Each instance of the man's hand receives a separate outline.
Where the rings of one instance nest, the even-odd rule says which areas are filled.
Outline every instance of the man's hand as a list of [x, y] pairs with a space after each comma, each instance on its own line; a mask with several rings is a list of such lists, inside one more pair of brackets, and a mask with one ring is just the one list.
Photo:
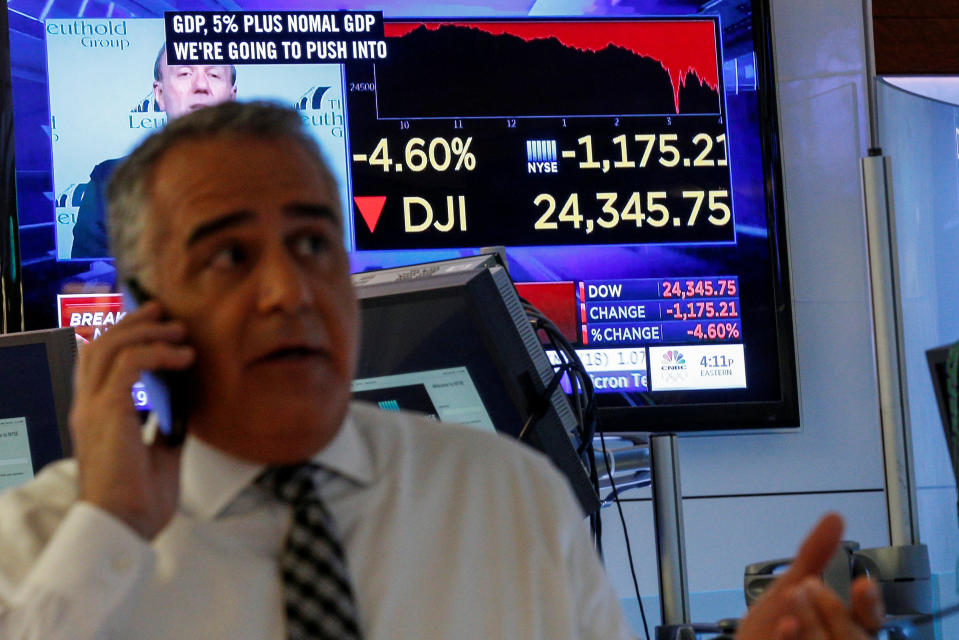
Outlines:
[[144, 370], [181, 370], [191, 366], [195, 356], [193, 348], [182, 344], [186, 331], [181, 323], [163, 320], [160, 305], [150, 301], [135, 311], [127, 314], [121, 322], [92, 343], [81, 348], [74, 384], [74, 401], [69, 418], [79, 470], [79, 498], [112, 514], [150, 541], [173, 517], [178, 498], [180, 448], [173, 449], [159, 443], [148, 446], [143, 443], [139, 421], [131, 396], [131, 388]]
[[843, 527], [842, 519], [837, 514], [828, 514], [821, 519], [803, 542], [795, 559], [790, 567], [751, 608], [739, 626], [736, 636], [738, 640], [865, 640], [878, 631], [884, 616], [879, 592], [875, 584], [867, 578], [857, 579], [852, 585], [851, 604], [848, 609], [831, 590], [823, 584], [820, 576], [839, 546]]

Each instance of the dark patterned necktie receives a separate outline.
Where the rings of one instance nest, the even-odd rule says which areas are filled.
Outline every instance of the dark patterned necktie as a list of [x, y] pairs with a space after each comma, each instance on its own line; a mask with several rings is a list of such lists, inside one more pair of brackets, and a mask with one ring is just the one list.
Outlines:
[[336, 537], [332, 517], [316, 493], [312, 476], [318, 467], [307, 464], [293, 466], [269, 468], [257, 480], [257, 484], [292, 506], [292, 520], [280, 561], [289, 640], [360, 640], [362, 637], [358, 627], [356, 607], [343, 551]]

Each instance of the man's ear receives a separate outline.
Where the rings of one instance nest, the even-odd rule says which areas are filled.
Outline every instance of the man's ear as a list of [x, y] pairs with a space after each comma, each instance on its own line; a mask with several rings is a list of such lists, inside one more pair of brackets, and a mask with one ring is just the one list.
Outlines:
[[236, 100], [237, 92], [237, 88], [235, 84], [234, 84], [231, 90], [231, 100], [235, 101]]
[[[159, 81], [154, 81], [152, 86], [153, 90], [154, 98], [158, 107], [162, 111], [166, 111], [164, 102], [162, 86]], [[235, 93], [235, 87], [234, 90]]]

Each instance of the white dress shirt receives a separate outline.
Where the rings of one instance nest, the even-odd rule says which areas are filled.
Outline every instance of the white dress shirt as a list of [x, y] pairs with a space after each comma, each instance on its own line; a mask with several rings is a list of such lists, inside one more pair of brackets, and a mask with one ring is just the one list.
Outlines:
[[[355, 404], [339, 433], [314, 459], [320, 466], [318, 489], [332, 513], [345, 550], [365, 640], [513, 640], [619, 640], [633, 637], [588, 537], [583, 518], [564, 479], [540, 455], [503, 437]], [[33, 482], [0, 495], [0, 638], [7, 640], [180, 639], [281, 640], [285, 638], [281, 586], [276, 565], [290, 520], [290, 508], [250, 484], [263, 468], [227, 455], [190, 437], [183, 452], [180, 508], [168, 526], [149, 544], [103, 510], [77, 500], [75, 461], [64, 461], [46, 468]]]

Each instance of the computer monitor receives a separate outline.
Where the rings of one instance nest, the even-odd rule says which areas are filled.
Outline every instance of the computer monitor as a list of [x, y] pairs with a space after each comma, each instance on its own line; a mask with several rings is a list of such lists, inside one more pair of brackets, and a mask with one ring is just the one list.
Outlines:
[[563, 389], [555, 386], [547, 397], [554, 371], [524, 311], [508, 273], [492, 256], [476, 256], [462, 259], [361, 273], [353, 276], [362, 314], [361, 348], [354, 391], [358, 398], [374, 401], [386, 410], [415, 409], [440, 419], [490, 429], [515, 437], [546, 454], [567, 478], [585, 513], [593, 513], [600, 504], [576, 448], [580, 443], [579, 428]]
[[956, 417], [951, 414], [949, 399], [949, 392], [950, 386], [955, 386], [955, 380], [950, 384], [948, 369], [947, 365], [949, 352], [953, 345], [946, 345], [931, 349], [926, 352], [938, 406], [940, 411], [944, 432], [949, 449], [955, 477], [959, 483], [959, 456], [956, 452], [959, 448], [959, 434], [952, 434], [952, 424]]
[[63, 328], [0, 335], [0, 491], [24, 483], [48, 463], [70, 455], [72, 451], [68, 428], [68, 416], [72, 395], [72, 378], [77, 349], [73, 328]]

